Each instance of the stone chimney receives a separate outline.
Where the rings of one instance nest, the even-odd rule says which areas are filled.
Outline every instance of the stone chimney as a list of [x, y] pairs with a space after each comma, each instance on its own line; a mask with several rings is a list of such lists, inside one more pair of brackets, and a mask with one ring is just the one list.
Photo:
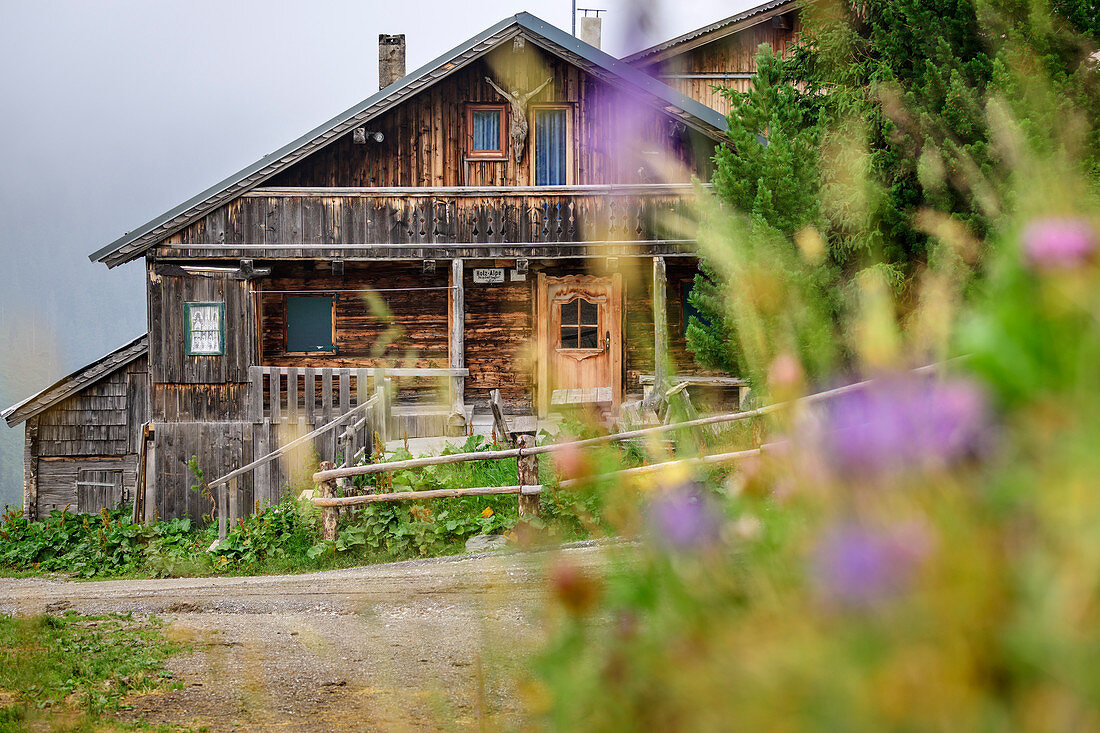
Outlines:
[[586, 16], [580, 18], [579, 36], [580, 40], [597, 48], [601, 48], [602, 24], [602, 18], [597, 16]]
[[379, 50], [379, 64], [378, 68], [379, 84], [379, 89], [383, 89], [406, 75], [406, 43], [404, 34], [389, 35], [385, 34], [379, 34], [378, 46]]

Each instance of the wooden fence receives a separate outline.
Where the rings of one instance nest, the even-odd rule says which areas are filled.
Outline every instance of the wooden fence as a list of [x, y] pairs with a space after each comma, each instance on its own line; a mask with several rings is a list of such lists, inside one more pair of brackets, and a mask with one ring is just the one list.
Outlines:
[[[405, 501], [471, 495], [520, 494], [520, 514], [537, 514], [542, 485], [537, 485], [538, 455], [636, 439], [686, 429], [733, 422], [762, 416], [799, 404], [812, 404], [867, 387], [874, 380], [867, 380], [813, 394], [796, 400], [775, 403], [757, 408], [578, 440], [535, 446], [533, 436], [520, 434], [517, 448], [493, 451], [460, 453], [340, 468], [330, 464], [312, 476], [321, 488], [321, 496], [312, 498], [313, 505], [322, 507], [324, 540], [336, 540], [337, 507], [381, 501]], [[478, 460], [498, 460], [516, 457], [519, 465], [517, 486], [392, 493], [336, 498], [336, 479], [438, 465], [443, 465]], [[735, 462], [757, 455], [780, 444], [770, 443], [753, 449], [680, 459], [622, 470], [593, 478], [598, 479], [655, 472], [674, 465], [714, 465]], [[941, 363], [913, 369], [914, 374], [942, 368]], [[562, 488], [572, 488], [579, 484], [579, 480], [565, 480], [558, 485]]]
[[[362, 399], [353, 407], [307, 433], [278, 447], [253, 461], [209, 482], [208, 487], [217, 493], [217, 512], [219, 527], [219, 540], [227, 537], [227, 523], [233, 524], [241, 514], [238, 504], [238, 480], [244, 475], [266, 466], [282, 456], [297, 450], [320, 443], [330, 445], [332, 456], [341, 455], [346, 465], [373, 453], [375, 435], [385, 442], [391, 420], [390, 413], [392, 398], [389, 379], [377, 379], [373, 397]], [[270, 417], [263, 422], [270, 425]], [[330, 462], [321, 465], [336, 465]]]

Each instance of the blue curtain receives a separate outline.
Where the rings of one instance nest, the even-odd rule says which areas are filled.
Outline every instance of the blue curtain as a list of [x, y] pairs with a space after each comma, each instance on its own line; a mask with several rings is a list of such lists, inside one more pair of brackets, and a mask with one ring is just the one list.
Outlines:
[[535, 109], [535, 185], [566, 185], [567, 139], [567, 109]]
[[499, 111], [493, 110], [472, 110], [472, 131], [473, 151], [496, 151], [501, 149], [501, 134], [500, 125], [501, 115]]

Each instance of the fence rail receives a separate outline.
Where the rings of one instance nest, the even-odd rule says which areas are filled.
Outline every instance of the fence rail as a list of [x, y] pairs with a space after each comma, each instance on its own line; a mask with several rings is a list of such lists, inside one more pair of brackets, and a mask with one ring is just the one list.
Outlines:
[[[335, 494], [336, 479], [415, 468], [480, 460], [518, 459], [519, 482], [517, 487], [498, 487], [498, 493], [519, 493], [521, 514], [538, 512], [538, 493], [527, 496], [521, 491], [509, 491], [537, 484], [538, 455], [636, 439], [668, 432], [731, 422], [763, 416], [799, 404], [812, 404], [865, 388], [875, 380], [865, 380], [792, 400], [770, 404], [757, 408], [617, 433], [586, 439], [535, 446], [533, 436], [521, 435], [518, 448], [494, 451], [462, 453], [340, 468], [331, 464], [314, 474], [313, 479], [322, 486], [322, 496], [312, 499], [313, 504], [322, 508], [325, 540], [335, 540], [337, 507], [372, 501], [397, 501], [436, 498], [428, 495], [436, 492], [402, 492], [386, 495], [387, 499], [370, 499], [369, 496], [337, 498]], [[753, 449], [694, 457], [626, 469], [592, 478], [601, 479], [624, 475], [635, 475], [658, 471], [672, 465], [711, 465], [733, 462], [756, 455], [780, 444], [770, 443]], [[938, 363], [912, 369], [913, 374], [940, 370], [945, 365]], [[558, 485], [565, 489], [580, 485], [579, 480], [565, 480]], [[462, 495], [444, 492], [440, 497]], [[535, 500], [525, 504], [524, 498]], [[463, 490], [441, 490], [447, 492]]]
[[217, 492], [217, 510], [219, 529], [219, 541], [227, 537], [227, 523], [233, 523], [240, 515], [238, 504], [238, 478], [264, 466], [297, 449], [333, 438], [331, 444], [334, 458], [338, 449], [346, 462], [350, 461], [358, 446], [364, 455], [371, 449], [376, 433], [381, 440], [385, 440], [391, 420], [390, 413], [392, 401], [390, 379], [380, 377], [376, 382], [373, 397], [360, 401], [353, 407], [318, 427], [282, 445], [260, 457], [208, 483], [209, 488]]

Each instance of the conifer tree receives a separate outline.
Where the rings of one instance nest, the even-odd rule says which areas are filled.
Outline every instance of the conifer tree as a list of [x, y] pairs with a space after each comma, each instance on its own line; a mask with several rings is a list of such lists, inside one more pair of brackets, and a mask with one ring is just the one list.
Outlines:
[[[765, 44], [757, 55], [757, 70], [749, 91], [742, 93], [727, 89], [720, 90], [732, 102], [728, 120], [728, 145], [718, 149], [713, 180], [715, 194], [727, 205], [749, 217], [751, 230], [763, 238], [778, 234], [788, 240], [803, 228], [820, 225], [817, 157], [818, 133], [797, 90], [783, 77], [782, 60]], [[738, 341], [735, 327], [726, 311], [725, 287], [736, 287], [735, 283], [723, 283], [704, 259], [689, 299], [702, 318], [692, 317], [687, 328], [688, 345], [698, 363], [733, 373], [745, 373], [745, 365], [740, 363], [735, 345]]]

